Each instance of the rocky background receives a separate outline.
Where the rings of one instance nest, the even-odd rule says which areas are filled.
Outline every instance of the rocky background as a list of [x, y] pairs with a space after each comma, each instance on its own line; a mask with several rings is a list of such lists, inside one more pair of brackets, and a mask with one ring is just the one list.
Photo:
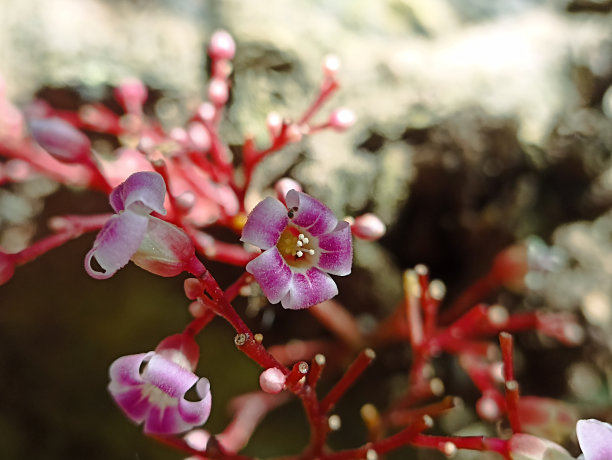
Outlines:
[[[79, 99], [107, 97], [109, 86], [130, 75], [141, 77], [155, 95], [153, 109], [169, 126], [182, 120], [204, 93], [207, 72], [205, 46], [214, 29], [226, 28], [237, 40], [232, 99], [223, 133], [230, 144], [239, 145], [247, 132], [265, 139], [265, 117], [272, 109], [290, 117], [305, 109], [319, 84], [323, 57], [330, 52], [342, 59], [341, 90], [330, 105], [346, 105], [355, 111], [359, 121], [347, 134], [323, 133], [268, 159], [258, 173], [251, 199], [256, 200], [278, 178], [288, 173], [341, 215], [374, 211], [389, 225], [388, 235], [378, 244], [356, 243], [356, 273], [340, 283], [342, 301], [365, 321], [385, 315], [401, 297], [400, 271], [423, 262], [447, 285], [449, 300], [486, 271], [496, 253], [516, 241], [537, 234], [563, 255], [564, 263], [532, 285], [527, 297], [503, 291], [490, 298], [514, 309], [545, 308], [577, 312], [587, 331], [584, 348], [569, 350], [528, 333], [518, 341], [536, 364], [518, 376], [529, 393], [564, 398], [609, 421], [612, 379], [612, 19], [612, 2], [603, 0], [473, 0], [295, 1], [101, 0], [0, 0], [0, 71], [11, 99], [24, 105], [36, 94], [62, 105], [78, 104]], [[179, 331], [188, 319], [180, 280], [160, 280], [131, 266], [103, 284], [85, 276], [81, 262], [94, 237], [84, 237], [18, 270], [14, 279], [0, 290], [0, 446], [4, 458], [171, 459], [179, 456], [142, 437], [138, 428], [125, 421], [106, 394], [107, 367], [117, 356], [149, 350], [164, 336]], [[0, 246], [16, 251], [32, 238], [43, 219], [60, 212], [105, 212], [106, 198], [41, 182], [0, 189]], [[204, 333], [200, 374], [211, 379], [214, 405], [208, 427], [214, 432], [226, 424], [225, 405], [229, 397], [255, 388], [258, 370], [234, 349], [231, 330], [219, 322]], [[287, 427], [286, 416], [302, 413], [296, 403], [272, 414], [268, 423], [257, 431], [247, 453], [263, 456], [293, 453], [308, 437], [303, 419]], [[277, 310], [252, 318], [254, 326], [272, 323], [274, 327], [264, 332], [271, 342], [320, 333], [315, 323], [295, 324], [295, 318]], [[342, 407], [344, 427], [337, 435], [338, 446], [359, 445], [362, 434], [356, 407]], [[384, 405], [405, 373], [409, 359], [399, 364], [390, 357], [380, 365], [387, 391], [374, 402]], [[239, 272], [212, 266], [211, 271], [227, 284]], [[351, 395], [367, 403], [367, 386]], [[453, 391], [471, 394], [459, 380]]]

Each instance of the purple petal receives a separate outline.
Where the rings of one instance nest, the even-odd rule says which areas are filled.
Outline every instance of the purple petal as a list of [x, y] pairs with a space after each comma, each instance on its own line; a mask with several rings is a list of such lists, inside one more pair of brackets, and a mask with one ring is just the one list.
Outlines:
[[184, 432], [190, 429], [193, 425], [184, 421], [181, 417], [177, 406], [167, 406], [161, 407], [153, 406], [147, 415], [144, 427], [144, 432], [151, 434], [163, 434], [161, 435], [174, 434]]
[[277, 244], [281, 234], [288, 224], [289, 218], [285, 206], [279, 201], [271, 197], [268, 197], [256, 205], [249, 215], [242, 232], [241, 241], [254, 245], [264, 250], [269, 249]]
[[129, 418], [137, 424], [143, 421], [153, 406], [149, 399], [143, 395], [143, 391], [144, 385], [138, 385], [129, 387], [125, 387], [117, 384], [118, 383], [113, 381], [109, 384], [108, 389], [112, 397], [128, 418]]
[[[125, 211], [118, 215], [112, 216], [98, 234], [92, 248], [85, 257], [85, 269], [90, 276], [97, 279], [105, 279], [110, 277], [118, 270], [127, 264], [134, 253], [138, 250], [147, 229], [148, 217], [129, 211]], [[104, 272], [97, 271], [92, 268], [91, 263], [94, 257]]]
[[294, 216], [291, 221], [296, 225], [308, 231], [311, 235], [316, 236], [332, 231], [336, 226], [338, 222], [332, 211], [322, 203], [307, 194], [291, 190], [287, 194], [286, 199], [287, 207], [293, 210]]
[[294, 273], [290, 285], [289, 291], [285, 297], [281, 301], [283, 307], [287, 309], [300, 309], [309, 307], [333, 297], [338, 294], [337, 286], [330, 276], [313, 267], [309, 269], [304, 273]]
[[109, 374], [111, 381], [119, 385], [126, 386], [138, 385], [144, 383], [144, 382], [140, 373], [140, 367], [144, 361], [150, 358], [153, 354], [153, 352], [124, 356], [117, 359], [110, 365]]
[[202, 399], [199, 401], [188, 401], [183, 398], [179, 399], [178, 408], [180, 415], [184, 421], [193, 425], [201, 425], [208, 419], [211, 409], [211, 394], [209, 381], [205, 378], [201, 378], [196, 385], [196, 390]]
[[182, 397], [197, 381], [198, 377], [190, 371], [158, 354], [153, 355], [143, 373], [143, 378], [146, 382], [154, 385], [165, 393], [171, 397], [176, 398]]
[[608, 460], [612, 459], [612, 426], [608, 424], [595, 419], [578, 420], [576, 430], [579, 444], [584, 455], [584, 460]]
[[254, 276], [268, 300], [273, 304], [279, 302], [288, 292], [292, 276], [292, 271], [280, 254], [276, 247], [272, 247], [251, 261], [246, 266], [246, 271]]
[[336, 275], [344, 276], [350, 274], [352, 265], [352, 245], [350, 224], [342, 220], [333, 232], [322, 235], [318, 237], [318, 242], [320, 254], [317, 267], [326, 272]]
[[133, 174], [111, 192], [109, 199], [111, 205], [116, 212], [127, 210], [132, 206], [134, 211], [138, 211], [138, 208], [144, 207], [146, 212], [156, 211], [161, 214], [166, 214], [164, 206], [164, 202], [166, 190], [165, 183], [162, 177], [159, 173], [150, 171], [141, 171]]

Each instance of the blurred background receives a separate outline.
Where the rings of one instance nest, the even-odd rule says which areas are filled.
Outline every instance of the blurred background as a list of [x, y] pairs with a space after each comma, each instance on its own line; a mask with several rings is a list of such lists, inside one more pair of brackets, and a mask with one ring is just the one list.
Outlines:
[[[422, 262], [447, 285], [449, 302], [486, 271], [500, 249], [535, 234], [564, 254], [565, 264], [533, 281], [528, 292], [497, 291], [489, 300], [503, 303], [512, 311], [540, 308], [577, 312], [587, 331], [584, 347], [567, 349], [531, 333], [519, 336], [519, 350], [530, 357], [517, 375], [525, 393], [571, 400], [589, 414], [610, 421], [612, 315], [612, 1], [600, 0], [434, 0], [272, 1], [134, 0], [0, 0], [0, 70], [9, 99], [22, 106], [38, 95], [57, 107], [77, 109], [84, 101], [109, 100], [109, 88], [128, 76], [139, 76], [151, 90], [149, 109], [169, 127], [182, 122], [204, 97], [207, 77], [206, 44], [214, 29], [227, 29], [237, 41], [231, 100], [222, 134], [231, 146], [241, 145], [245, 132], [266, 140], [265, 116], [273, 110], [289, 117], [301, 114], [317, 91], [324, 56], [332, 52], [341, 59], [341, 89], [327, 108], [344, 105], [356, 111], [358, 122], [348, 133], [322, 133], [269, 158], [258, 171], [251, 199], [255, 203], [280, 176], [289, 175], [342, 216], [375, 211], [389, 227], [388, 235], [378, 243], [355, 242], [355, 273], [339, 281], [340, 299], [365, 325], [385, 316], [401, 298], [401, 271]], [[160, 279], [131, 265], [103, 283], [87, 277], [81, 265], [95, 235], [87, 235], [17, 270], [15, 277], [0, 289], [0, 449], [3, 458], [88, 459], [173, 459], [181, 456], [149, 440], [116, 409], [106, 392], [108, 365], [119, 356], [151, 350], [165, 336], [180, 331], [189, 320], [181, 279]], [[0, 247], [16, 252], [38, 236], [50, 215], [109, 211], [105, 195], [59, 187], [44, 179], [0, 188]], [[217, 319], [199, 339], [203, 351], [198, 373], [211, 379], [214, 408], [206, 429], [220, 432], [230, 418], [224, 409], [229, 398], [257, 388], [258, 368], [234, 349], [232, 329]], [[380, 360], [338, 409], [344, 426], [330, 438], [336, 448], [363, 444], [364, 432], [357, 410], [368, 401], [384, 407], [403, 386], [411, 357], [408, 348], [382, 351]], [[297, 452], [309, 437], [299, 404], [293, 403], [270, 414], [244, 453], [263, 457]], [[239, 312], [251, 311], [250, 324], [265, 335], [267, 344], [284, 343], [289, 339], [325, 337], [326, 332], [309, 316], [265, 306], [258, 310], [243, 299], [237, 305]], [[477, 393], [449, 359], [441, 371], [450, 394], [460, 394], [467, 402], [462, 425], [477, 423], [470, 408]], [[209, 263], [208, 268], [224, 287], [241, 274], [239, 270]], [[397, 458], [432, 458], [431, 453], [400, 452]]]

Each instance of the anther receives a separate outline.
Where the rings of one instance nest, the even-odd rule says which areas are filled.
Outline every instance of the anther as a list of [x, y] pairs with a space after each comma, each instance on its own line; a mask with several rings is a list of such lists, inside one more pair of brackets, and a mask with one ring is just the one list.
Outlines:
[[303, 242], [300, 240], [297, 241], [297, 246], [301, 247], [303, 246]]
[[300, 250], [299, 249], [296, 253], [296, 256], [299, 258], [303, 256], [303, 252]]
[[310, 255], [314, 255], [315, 253], [314, 249], [309, 249], [308, 252]]
[[303, 237], [305, 238], [302, 238], [302, 240], [304, 244], [308, 244], [309, 243], [309, 239], [307, 237]]

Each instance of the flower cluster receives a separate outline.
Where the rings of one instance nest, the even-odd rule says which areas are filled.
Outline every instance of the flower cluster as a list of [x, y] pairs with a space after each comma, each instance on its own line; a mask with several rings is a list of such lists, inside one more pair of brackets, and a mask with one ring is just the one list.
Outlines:
[[[88, 104], [76, 113], [58, 110], [40, 100], [28, 109], [27, 129], [21, 112], [0, 96], [0, 152], [15, 164], [0, 170], [2, 180], [18, 182], [29, 175], [43, 174], [63, 184], [105, 192], [113, 214], [55, 216], [49, 223], [52, 234], [15, 253], [0, 251], [0, 285], [12, 278], [15, 268], [86, 232], [99, 232], [85, 259], [85, 271], [98, 281], [113, 276], [130, 261], [153, 274], [169, 278], [189, 272], [184, 288], [191, 319], [182, 332], [167, 337], [152, 351], [119, 357], [110, 366], [109, 394], [129, 419], [143, 427], [145, 433], [195, 458], [248, 459], [239, 454], [265, 415], [294, 396], [301, 400], [312, 432], [307, 446], [292, 458], [329, 460], [374, 459], [406, 446], [439, 450], [450, 457], [459, 449], [495, 452], [513, 460], [572, 459], [561, 445], [573, 432], [580, 414], [574, 406], [550, 398], [520, 395], [513, 363], [513, 333], [533, 329], [571, 347], [582, 340], [582, 327], [569, 315], [535, 312], [511, 313], [502, 306], [480, 303], [499, 287], [519, 292], [538, 284], [538, 275], [556, 268], [564, 258], [541, 245], [516, 244], [497, 254], [490, 271], [438, 315], [446, 290], [441, 281], [430, 280], [428, 268], [421, 264], [403, 273], [404, 297], [386, 318], [371, 316], [368, 328], [343, 304], [334, 276], [349, 276], [353, 267], [353, 237], [374, 242], [386, 232], [385, 224], [372, 212], [341, 220], [322, 202], [302, 191], [298, 182], [286, 177], [274, 183], [276, 197], [266, 197], [251, 210], [246, 200], [255, 170], [265, 157], [326, 128], [340, 133], [353, 125], [356, 116], [346, 108], [334, 108], [322, 124], [311, 121], [338, 87], [338, 58], [326, 57], [319, 94], [296, 122], [273, 113], [268, 116], [269, 146], [259, 149], [252, 137], [246, 137], [235, 160], [218, 132], [232, 88], [231, 63], [237, 48], [227, 31], [215, 32], [209, 50], [211, 73], [207, 101], [200, 104], [184, 125], [165, 131], [159, 122], [146, 115], [147, 86], [135, 79], [126, 79], [113, 93], [125, 113], [120, 116], [101, 104]], [[231, 422], [217, 435], [199, 428], [209, 417], [212, 405], [211, 382], [195, 374], [200, 350], [196, 338], [216, 316], [225, 319], [235, 331], [234, 345], [261, 368], [259, 390], [239, 396], [230, 404]], [[405, 392], [381, 412], [372, 404], [364, 404], [360, 412], [369, 434], [360, 447], [333, 452], [327, 444], [329, 432], [342, 425], [333, 408], [376, 357], [374, 347], [411, 346], [411, 362]], [[474, 411], [482, 420], [500, 426], [505, 418], [512, 432], [495, 437], [426, 434], [435, 417], [453, 409], [455, 398], [441, 398], [445, 385], [435, 374], [434, 362], [441, 353], [454, 357], [481, 394]], [[266, 346], [262, 334], [253, 332], [231, 303], [240, 295], [257, 295], [261, 291], [269, 302], [290, 310], [309, 310], [287, 313], [297, 321], [308, 313], [333, 335], [329, 340], [306, 340]], [[579, 420], [576, 429], [584, 460], [612, 460], [612, 426], [596, 420]], [[223, 289], [207, 268], [209, 261], [228, 263], [244, 270], [235, 282]], [[121, 146], [106, 155], [97, 154], [84, 130], [113, 136]], [[341, 376], [325, 395], [318, 386], [326, 366]], [[217, 239], [212, 227], [221, 227], [235, 240]], [[492, 340], [498, 336], [500, 353]]]

